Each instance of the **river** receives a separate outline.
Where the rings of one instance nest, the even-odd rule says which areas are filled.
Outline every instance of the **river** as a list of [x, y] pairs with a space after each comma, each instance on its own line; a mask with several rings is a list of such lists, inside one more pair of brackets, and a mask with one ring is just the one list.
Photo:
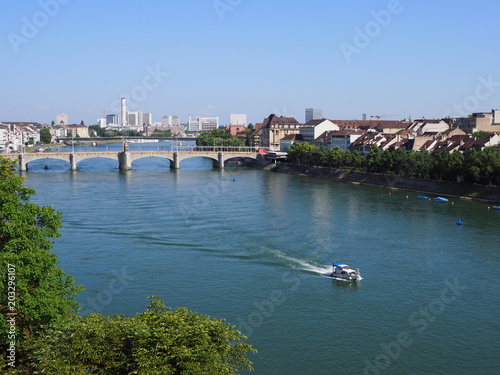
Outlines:
[[[500, 366], [497, 356], [500, 344], [500, 290], [496, 284], [500, 262], [499, 241], [500, 211], [487, 209], [489, 204], [455, 199], [442, 203], [414, 198], [418, 194], [335, 182], [235, 166], [216, 171], [209, 160], [198, 158], [184, 160], [177, 171], [170, 170], [168, 160], [152, 157], [134, 161], [132, 171], [118, 171], [118, 162], [101, 158], [80, 162], [76, 172], [69, 172], [69, 164], [51, 159], [33, 162], [25, 176], [27, 185], [38, 190], [33, 202], [54, 206], [63, 213], [64, 226], [54, 246], [62, 268], [87, 288], [78, 298], [84, 313], [94, 312], [132, 315], [145, 309], [148, 296], [157, 295], [170, 307], [185, 306], [197, 312], [224, 319], [238, 327], [259, 352], [250, 356], [257, 374], [293, 375], [352, 374], [499, 374]], [[321, 278], [333, 262], [344, 262], [360, 270], [364, 279], [357, 285]], [[170, 146], [163, 143], [132, 146], [157, 148]], [[121, 145], [101, 145], [94, 149], [117, 149]]]

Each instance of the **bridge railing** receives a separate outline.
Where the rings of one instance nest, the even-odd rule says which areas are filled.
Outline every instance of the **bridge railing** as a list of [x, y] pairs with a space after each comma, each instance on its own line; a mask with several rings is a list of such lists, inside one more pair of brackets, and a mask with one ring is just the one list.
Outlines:
[[175, 151], [180, 152], [185, 151], [190, 152], [188, 151], [195, 152], [239, 152], [243, 153], [247, 152], [256, 153], [265, 153], [269, 151], [264, 148], [255, 147], [239, 146], [210, 146], [182, 145], [171, 145], [171, 151]]

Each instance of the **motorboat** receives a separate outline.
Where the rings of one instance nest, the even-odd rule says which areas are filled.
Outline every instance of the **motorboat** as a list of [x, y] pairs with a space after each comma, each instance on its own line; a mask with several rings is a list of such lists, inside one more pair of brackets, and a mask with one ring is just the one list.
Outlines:
[[358, 281], [362, 280], [359, 269], [355, 270], [351, 269], [349, 265], [337, 263], [332, 265], [332, 272], [325, 275], [325, 277], [330, 278], [337, 280], [347, 281], [351, 282], [352, 281]]
[[500, 206], [492, 206], [491, 208], [495, 210], [500, 210]]
[[423, 199], [427, 200], [430, 199], [426, 196], [418, 196], [415, 198], [419, 199]]

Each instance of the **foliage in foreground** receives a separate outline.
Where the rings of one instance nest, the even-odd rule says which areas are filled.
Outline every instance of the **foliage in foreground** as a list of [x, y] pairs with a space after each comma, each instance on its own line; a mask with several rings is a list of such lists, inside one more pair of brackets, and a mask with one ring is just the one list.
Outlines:
[[249, 344], [243, 342], [246, 338], [224, 321], [197, 314], [186, 308], [179, 308], [173, 311], [168, 308], [161, 301], [154, 299], [150, 304], [146, 311], [131, 318], [120, 316], [105, 316], [98, 314], [91, 314], [85, 317], [76, 317], [66, 328], [48, 330], [37, 340], [33, 348], [32, 365], [37, 374], [66, 374], [79, 375], [90, 374], [110, 375], [131, 374], [154, 375], [187, 374], [236, 374], [238, 370], [251, 369], [251, 362], [245, 357], [248, 352], [256, 352]]
[[[30, 197], [36, 193], [33, 189], [23, 186], [24, 180], [15, 173], [15, 166], [11, 161], [0, 157], [0, 326], [0, 351], [6, 354], [9, 334], [15, 334], [17, 360], [22, 360], [24, 356], [24, 345], [37, 331], [49, 325], [63, 324], [71, 312], [77, 311], [78, 305], [73, 299], [82, 288], [74, 285], [74, 280], [58, 267], [57, 256], [51, 252], [53, 238], [59, 237], [59, 230], [62, 224], [61, 214], [52, 207], [40, 206], [30, 202]], [[15, 331], [8, 331], [11, 325], [15, 326]], [[5, 361], [5, 355], [2, 355], [0, 365]], [[7, 318], [12, 319], [7, 325]]]

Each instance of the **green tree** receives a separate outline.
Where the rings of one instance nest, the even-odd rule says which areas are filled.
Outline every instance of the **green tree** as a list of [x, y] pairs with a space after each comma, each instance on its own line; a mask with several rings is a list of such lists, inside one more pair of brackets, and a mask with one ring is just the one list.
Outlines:
[[245, 145], [244, 141], [234, 136], [222, 129], [215, 129], [211, 131], [202, 132], [197, 138], [195, 143], [199, 146], [243, 146]]
[[344, 165], [348, 167], [353, 170], [362, 170], [363, 160], [362, 156], [360, 152], [356, 150], [356, 151], [351, 152], [347, 151], [344, 153]]
[[400, 169], [402, 169], [403, 162], [405, 158], [405, 152], [400, 148], [393, 149], [391, 148], [383, 151], [380, 158], [380, 165], [379, 169], [385, 173], [389, 172], [392, 173], [399, 174]]
[[151, 137], [170, 137], [172, 136], [172, 132], [170, 129], [166, 130], [163, 130], [155, 129]]
[[493, 178], [497, 179], [500, 178], [500, 153], [498, 148], [493, 147], [491, 148], [487, 148], [481, 151], [481, 158], [483, 161], [483, 165], [484, 165], [482, 174], [490, 179], [490, 183]]
[[252, 130], [254, 129], [254, 125], [251, 123], [249, 123], [247, 127], [247, 129]]
[[382, 166], [381, 151], [379, 147], [375, 144], [373, 144], [370, 148], [370, 150], [368, 154], [364, 156], [364, 165], [366, 168], [368, 172], [380, 172], [381, 166]]
[[[58, 237], [61, 224], [61, 214], [52, 207], [40, 206], [30, 202], [30, 197], [36, 193], [33, 189], [23, 186], [24, 180], [15, 173], [15, 165], [7, 159], [0, 157], [0, 314], [0, 349], [3, 354], [8, 350], [5, 338], [8, 337], [7, 313], [15, 313], [15, 329], [18, 359], [22, 361], [26, 353], [26, 343], [36, 332], [45, 327], [63, 324], [72, 312], [78, 311], [78, 304], [73, 299], [82, 288], [74, 285], [74, 279], [66, 274], [58, 266], [57, 256], [51, 252], [53, 244], [52, 239]], [[9, 280], [15, 285], [15, 294], [8, 295]], [[3, 355], [0, 365], [4, 365], [5, 355]]]
[[92, 131], [94, 131], [97, 136], [100, 137], [105, 137], [106, 130], [98, 125], [93, 125], [89, 126], [89, 132]]
[[40, 141], [44, 144], [50, 144], [52, 140], [52, 136], [49, 128], [42, 128], [40, 132]]
[[173, 311], [165, 307], [164, 302], [154, 299], [150, 304], [146, 311], [131, 318], [120, 316], [105, 316], [98, 314], [91, 314], [83, 318], [77, 317], [64, 329], [46, 331], [36, 342], [33, 349], [32, 363], [37, 374], [63, 374], [82, 375], [92, 373], [105, 375], [130, 374], [155, 375], [186, 374], [216, 374], [226, 375], [235, 374], [240, 370], [252, 370], [251, 361], [246, 358], [247, 353], [256, 352], [235, 327], [220, 320], [197, 314], [186, 308], [179, 308]]
[[326, 155], [327, 162], [329, 166], [338, 168], [342, 166], [343, 166], [345, 159], [345, 151], [340, 148], [339, 146], [336, 146], [330, 149], [329, 149]]
[[486, 131], [482, 130], [480, 131], [479, 131], [471, 133], [471, 135], [479, 139], [483, 137], [484, 136], [490, 134]]
[[52, 121], [51, 124], [53, 127], [55, 125], [55, 121]]
[[80, 124], [81, 125], [85, 125], [83, 119]]
[[310, 164], [313, 159], [313, 152], [317, 147], [305, 142], [296, 142], [287, 150], [288, 156], [288, 160], [293, 163], [304, 164]]

